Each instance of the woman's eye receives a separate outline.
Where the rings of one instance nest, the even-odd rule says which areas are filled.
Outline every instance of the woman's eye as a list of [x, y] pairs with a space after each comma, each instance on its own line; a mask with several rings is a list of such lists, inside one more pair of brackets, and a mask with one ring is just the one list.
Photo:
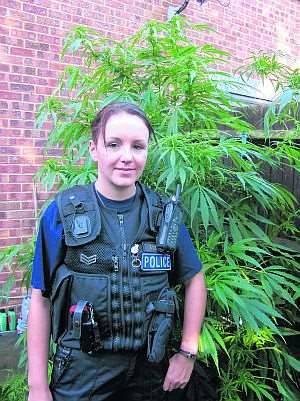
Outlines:
[[134, 149], [138, 150], [142, 150], [145, 149], [145, 146], [137, 144], [138, 145], [134, 145]]
[[106, 144], [106, 147], [113, 149], [117, 148], [118, 147], [118, 143], [114, 142], [113, 142]]

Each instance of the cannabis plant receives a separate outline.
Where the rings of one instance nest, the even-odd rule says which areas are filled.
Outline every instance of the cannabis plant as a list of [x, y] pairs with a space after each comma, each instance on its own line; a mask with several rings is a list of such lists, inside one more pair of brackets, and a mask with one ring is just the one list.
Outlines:
[[[54, 188], [64, 189], [73, 185], [88, 183], [96, 179], [96, 168], [87, 152], [91, 123], [100, 108], [114, 100], [135, 102], [148, 114], [155, 131], [155, 137], [151, 144], [147, 166], [142, 180], [153, 189], [173, 194], [177, 183], [181, 183], [182, 193], [181, 198], [186, 224], [189, 228], [205, 272], [209, 296], [206, 320], [199, 338], [198, 364], [216, 376], [217, 398], [207, 391], [204, 400], [296, 400], [298, 396], [296, 377], [300, 364], [289, 352], [286, 343], [286, 336], [297, 334], [294, 329], [299, 295], [299, 254], [276, 241], [278, 235], [295, 236], [299, 233], [291, 217], [297, 214], [296, 198], [281, 185], [268, 182], [262, 174], [263, 166], [278, 168], [284, 163], [299, 171], [299, 151], [290, 132], [282, 142], [270, 142], [271, 128], [276, 121], [293, 118], [293, 132], [299, 133], [299, 121], [296, 110], [299, 102], [299, 75], [297, 71], [276, 67], [277, 89], [281, 94], [272, 105], [265, 118], [266, 143], [260, 146], [250, 141], [254, 128], [245, 121], [241, 112], [241, 105], [231, 93], [239, 91], [242, 82], [222, 71], [222, 63], [229, 63], [229, 55], [208, 44], [197, 46], [186, 36], [189, 29], [202, 33], [208, 26], [190, 23], [176, 16], [169, 23], [150, 21], [135, 34], [119, 42], [102, 36], [95, 30], [81, 26], [72, 30], [66, 39], [62, 54], [81, 56], [82, 66], [67, 65], [61, 76], [56, 90], [40, 107], [37, 117], [38, 129], [50, 118], [52, 125], [47, 149], [57, 146], [61, 149], [61, 157], [47, 160], [35, 178], [50, 191]], [[273, 72], [262, 68], [257, 57], [247, 68], [241, 67], [241, 74], [259, 74], [255, 67], [259, 65], [264, 74]], [[248, 135], [249, 141], [241, 141], [241, 133]], [[203, 383], [193, 381], [194, 390]], [[292, 118], [289, 108], [295, 111]]]

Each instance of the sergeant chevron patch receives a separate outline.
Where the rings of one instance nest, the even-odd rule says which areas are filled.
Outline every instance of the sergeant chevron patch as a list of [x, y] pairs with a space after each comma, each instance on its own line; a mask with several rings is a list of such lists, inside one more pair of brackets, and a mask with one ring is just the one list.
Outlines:
[[97, 259], [97, 255], [94, 255], [88, 256], [82, 253], [80, 255], [80, 262], [86, 264], [86, 265], [90, 265], [96, 263]]

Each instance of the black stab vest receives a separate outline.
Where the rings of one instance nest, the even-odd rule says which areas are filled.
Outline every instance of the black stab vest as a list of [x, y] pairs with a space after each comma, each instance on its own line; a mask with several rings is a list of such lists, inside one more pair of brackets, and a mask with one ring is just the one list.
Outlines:
[[63, 331], [58, 340], [61, 344], [73, 348], [80, 348], [79, 342], [74, 336], [70, 310], [80, 300], [85, 300], [94, 305], [97, 321], [99, 325], [102, 348], [113, 352], [124, 351], [137, 351], [145, 346], [151, 312], [147, 312], [147, 305], [157, 299], [159, 293], [165, 288], [169, 288], [168, 272], [164, 270], [150, 271], [143, 271], [140, 266], [140, 262], [143, 252], [157, 254], [161, 253], [156, 249], [156, 239], [163, 209], [166, 199], [160, 195], [138, 183], [136, 197], [132, 209], [124, 214], [119, 214], [115, 211], [100, 205], [93, 185], [77, 186], [62, 192], [58, 194], [56, 199], [64, 229], [65, 242], [67, 247], [64, 264], [58, 268], [54, 284], [54, 293], [52, 297], [54, 306], [59, 303], [61, 288], [64, 288], [64, 300], [63, 316], [60, 320], [64, 326]]

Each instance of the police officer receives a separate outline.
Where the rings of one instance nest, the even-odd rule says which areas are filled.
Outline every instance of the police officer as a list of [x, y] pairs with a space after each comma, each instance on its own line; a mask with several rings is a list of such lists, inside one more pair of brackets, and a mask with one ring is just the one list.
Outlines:
[[[145, 187], [138, 182], [146, 164], [149, 139], [153, 129], [143, 111], [135, 105], [127, 103], [111, 103], [99, 112], [92, 125], [92, 139], [89, 146], [91, 156], [98, 165], [98, 177], [95, 183], [87, 186], [78, 186], [58, 194], [42, 216], [36, 246], [31, 283], [32, 295], [28, 327], [29, 401], [71, 401], [91, 400], [95, 401], [124, 399], [129, 401], [164, 400], [167, 392], [184, 387], [189, 381], [197, 351], [199, 333], [204, 314], [206, 301], [206, 291], [201, 265], [186, 229], [178, 217], [177, 199], [169, 200]], [[184, 317], [180, 349], [167, 361], [165, 351], [176, 308], [175, 294], [170, 287], [170, 278], [173, 283], [185, 283]], [[50, 331], [58, 345], [54, 361], [50, 389], [48, 385], [47, 366]], [[166, 227], [171, 231], [171, 240], [176, 247], [158, 241]]]

